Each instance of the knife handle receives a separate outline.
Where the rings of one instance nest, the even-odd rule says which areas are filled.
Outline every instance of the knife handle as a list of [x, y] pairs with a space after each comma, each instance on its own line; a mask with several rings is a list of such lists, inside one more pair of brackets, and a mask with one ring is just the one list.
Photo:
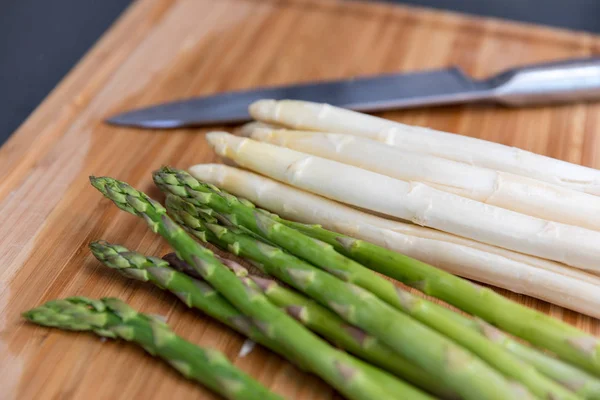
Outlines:
[[527, 67], [508, 70], [486, 81], [492, 88], [492, 98], [496, 101], [509, 106], [517, 106], [552, 103], [595, 100], [600, 98], [600, 58], [596, 57], [535, 65]]

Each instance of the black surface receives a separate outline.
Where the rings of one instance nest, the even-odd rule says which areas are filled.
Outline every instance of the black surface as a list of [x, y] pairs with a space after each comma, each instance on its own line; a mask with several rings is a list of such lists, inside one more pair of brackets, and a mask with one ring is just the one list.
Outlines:
[[441, 9], [446, 9], [476, 15], [507, 19], [571, 29], [600, 33], [600, 0], [381, 0], [390, 3], [402, 3], [411, 5]]
[[0, 0], [0, 145], [17, 128], [86, 52], [129, 4], [132, 0]]
[[[0, 143], [4, 142], [91, 46], [132, 0], [0, 0]], [[389, 2], [395, 2], [523, 21], [600, 33], [600, 0], [382, 0]]]

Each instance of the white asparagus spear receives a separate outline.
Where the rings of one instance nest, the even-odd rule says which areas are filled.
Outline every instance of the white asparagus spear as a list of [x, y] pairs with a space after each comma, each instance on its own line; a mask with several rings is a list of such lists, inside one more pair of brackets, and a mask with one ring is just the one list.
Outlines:
[[398, 218], [500, 247], [560, 262], [582, 269], [600, 271], [600, 232], [540, 219], [479, 202], [439, 190], [420, 183], [407, 182], [352, 166], [265, 143], [235, 136], [225, 132], [207, 133], [207, 139], [219, 155], [232, 159], [238, 165], [310, 192], [338, 201]]
[[351, 134], [370, 138], [409, 151], [428, 154], [491, 169], [533, 178], [595, 195], [600, 195], [600, 170], [574, 164], [496, 143], [470, 137], [438, 131], [422, 127], [412, 126], [324, 104], [287, 100], [280, 101], [268, 100], [261, 100], [252, 104], [249, 109], [252, 117], [258, 120], [277, 124], [292, 128], [326, 132]]
[[474, 166], [425, 154], [409, 152], [368, 139], [350, 135], [279, 129], [275, 129], [261, 125], [246, 126], [244, 133], [253, 139], [277, 145], [362, 168], [401, 180], [421, 182], [438, 189], [489, 204], [548, 220], [587, 228], [600, 231], [600, 197], [576, 191], [534, 179]]
[[198, 179], [215, 185], [233, 194], [247, 199], [259, 206], [288, 219], [311, 224], [319, 224], [328, 229], [369, 241], [446, 270], [461, 276], [534, 297], [595, 317], [600, 317], [600, 277], [553, 262], [499, 248], [431, 229], [380, 218], [327, 199], [292, 187], [274, 180], [247, 171], [218, 164], [199, 164], [190, 168], [190, 173]]

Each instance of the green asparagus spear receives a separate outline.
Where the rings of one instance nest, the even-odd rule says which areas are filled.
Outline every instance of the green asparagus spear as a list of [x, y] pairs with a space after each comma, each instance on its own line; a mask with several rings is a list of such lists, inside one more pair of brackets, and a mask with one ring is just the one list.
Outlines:
[[[478, 331], [458, 320], [451, 311], [396, 287], [390, 282], [370, 270], [338, 253], [332, 246], [318, 241], [280, 223], [266, 213], [257, 212], [251, 205], [208, 185], [201, 184], [188, 174], [164, 169], [155, 174], [155, 180], [169, 193], [177, 192], [180, 196], [186, 193], [188, 201], [200, 205], [198, 212], [202, 213], [208, 207], [230, 225], [240, 226], [264, 237], [300, 257], [348, 282], [353, 283], [373, 293], [389, 304], [437, 330], [476, 354], [506, 376], [522, 383], [536, 396], [570, 399], [577, 398], [573, 393], [540, 373], [530, 365], [521, 361], [498, 345], [492, 342]], [[174, 209], [178, 206], [173, 198]]]
[[[290, 358], [296, 359], [330, 384], [349, 399], [377, 399], [390, 398], [390, 393], [379, 385], [379, 375], [386, 375], [383, 371], [365, 364], [334, 348], [304, 327], [270, 302], [260, 293], [248, 287], [229, 270], [218, 261], [211, 252], [200, 245], [172, 220], [166, 214], [166, 210], [157, 202], [123, 182], [108, 178], [90, 177], [92, 185], [123, 210], [143, 218], [154, 232], [158, 233], [166, 239], [176, 251], [179, 257], [188, 263], [213, 287], [218, 291], [235, 307], [249, 317], [265, 336], [277, 342], [290, 354]], [[402, 392], [394, 394], [395, 397], [414, 398], [429, 398], [407, 384]]]
[[[378, 366], [415, 385], [432, 393], [441, 398], [450, 399], [459, 397], [452, 391], [432, 376], [405, 359], [396, 354], [393, 350], [379, 342], [376, 338], [353, 326], [346, 323], [334, 313], [298, 292], [284, 287], [273, 280], [252, 275], [248, 275], [251, 279], [254, 287], [263, 292], [271, 302], [282, 308], [308, 328], [324, 337], [340, 347]], [[170, 264], [174, 269], [194, 277], [199, 277], [192, 267], [183, 261], [177, 259], [173, 252], [163, 258], [171, 260]], [[243, 267], [234, 261], [220, 258], [221, 261], [229, 267], [240, 271]]]
[[264, 272], [276, 277], [308, 295], [335, 312], [350, 324], [358, 326], [377, 338], [404, 357], [413, 362], [432, 375], [440, 379], [464, 398], [528, 398], [527, 389], [515, 383], [509, 383], [503, 376], [479, 359], [437, 332], [393, 308], [369, 292], [353, 284], [348, 283], [297, 258], [277, 248], [267, 244], [233, 227], [229, 229], [213, 223], [204, 223], [199, 216], [193, 214], [197, 209], [177, 196], [167, 195], [167, 202], [170, 212], [178, 217], [191, 232], [200, 231], [199, 238], [204, 238], [222, 248], [230, 250], [235, 254], [254, 261]]
[[246, 400], [281, 399], [232, 365], [223, 354], [215, 350], [201, 348], [177, 336], [165, 323], [150, 316], [139, 313], [120, 300], [113, 298], [107, 298], [96, 300], [80, 297], [73, 297], [65, 299], [51, 301], [37, 308], [25, 312], [23, 316], [30, 321], [41, 325], [76, 331], [92, 331], [101, 336], [112, 338], [119, 338], [139, 344], [149, 353], [162, 358], [187, 378], [195, 380], [228, 399]]

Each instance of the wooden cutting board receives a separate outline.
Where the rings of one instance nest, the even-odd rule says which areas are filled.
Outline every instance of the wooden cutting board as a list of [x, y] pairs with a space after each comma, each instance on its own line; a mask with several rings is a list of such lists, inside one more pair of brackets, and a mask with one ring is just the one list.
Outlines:
[[[590, 35], [390, 5], [309, 0], [140, 0], [133, 5], [0, 150], [0, 209], [3, 221], [0, 228], [0, 399], [110, 399], [215, 398], [207, 391], [181, 378], [169, 368], [130, 344], [103, 342], [91, 334], [75, 334], [35, 327], [22, 322], [19, 313], [50, 299], [76, 295], [120, 297], [142, 311], [164, 315], [176, 332], [195, 343], [220, 349], [246, 371], [277, 392], [291, 399], [323, 399], [335, 397], [333, 391], [318, 379], [304, 373], [260, 347], [244, 358], [237, 357], [243, 337], [183, 306], [174, 297], [150, 286], [128, 280], [98, 264], [86, 248], [91, 240], [106, 239], [149, 254], [162, 255], [167, 249], [163, 241], [149, 232], [143, 221], [119, 211], [88, 184], [89, 174], [115, 176], [160, 198], [151, 181], [151, 171], [166, 163], [181, 168], [217, 160], [198, 129], [158, 132], [124, 129], [103, 125], [102, 119], [114, 113], [146, 105], [196, 95], [268, 85], [458, 65], [477, 78], [517, 65], [599, 53], [600, 38]], [[600, 167], [600, 105], [577, 105], [524, 109], [508, 109], [491, 106], [464, 106], [385, 113], [386, 118], [487, 139], [588, 166]], [[599, 321], [536, 300], [500, 291], [510, 297], [599, 335]]]

